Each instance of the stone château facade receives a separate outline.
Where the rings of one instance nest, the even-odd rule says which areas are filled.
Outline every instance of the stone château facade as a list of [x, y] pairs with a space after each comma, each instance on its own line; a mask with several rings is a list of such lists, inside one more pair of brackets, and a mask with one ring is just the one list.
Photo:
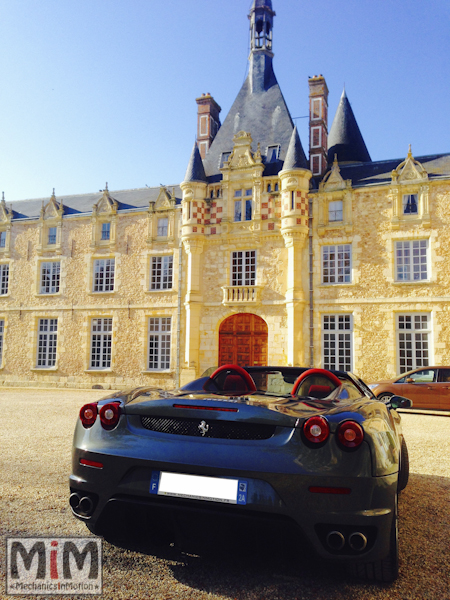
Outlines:
[[450, 363], [450, 273], [444, 266], [450, 258], [450, 154], [414, 158], [410, 149], [404, 159], [372, 162], [345, 91], [328, 134], [328, 89], [323, 76], [310, 78], [310, 132], [308, 160], [273, 72], [273, 9], [271, 0], [254, 0], [250, 14], [251, 51], [248, 76], [222, 125], [219, 119], [220, 107], [208, 93], [198, 98], [198, 141], [193, 150], [184, 181], [179, 186], [104, 192], [8, 203], [0, 202], [0, 385], [14, 385], [118, 388], [137, 385], [152, 385], [173, 388], [194, 378], [210, 367], [233, 362], [241, 364], [304, 365], [351, 370], [370, 381], [422, 366]]

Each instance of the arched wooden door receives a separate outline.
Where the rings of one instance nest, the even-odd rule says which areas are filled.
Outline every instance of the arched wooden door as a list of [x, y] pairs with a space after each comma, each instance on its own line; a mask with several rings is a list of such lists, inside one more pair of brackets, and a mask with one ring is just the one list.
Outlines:
[[267, 365], [268, 355], [268, 330], [266, 322], [257, 315], [244, 313], [231, 316], [224, 320], [219, 329], [219, 366], [226, 364], [236, 364], [242, 366], [246, 366]]

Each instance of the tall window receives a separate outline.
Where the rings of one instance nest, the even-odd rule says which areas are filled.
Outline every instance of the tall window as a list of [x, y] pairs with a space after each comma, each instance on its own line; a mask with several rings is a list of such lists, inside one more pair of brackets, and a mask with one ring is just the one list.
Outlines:
[[167, 237], [168, 235], [168, 218], [159, 218], [158, 221], [157, 232], [157, 236], [160, 237]]
[[44, 319], [39, 319], [38, 328], [37, 366], [44, 368], [54, 367], [56, 363], [57, 333], [57, 318], [46, 318]]
[[418, 214], [418, 194], [404, 194], [403, 197], [403, 214]]
[[54, 294], [59, 292], [60, 286], [60, 261], [54, 262], [45, 262], [41, 263], [40, 294]]
[[329, 222], [338, 222], [343, 221], [343, 204], [342, 200], [338, 201], [334, 201], [330, 202], [328, 206], [329, 212]]
[[106, 369], [111, 367], [112, 334], [112, 318], [94, 318], [91, 322], [91, 346], [90, 369]]
[[1, 231], [0, 234], [0, 248], [5, 248], [6, 246], [6, 231]]
[[397, 317], [397, 348], [399, 360], [399, 372], [402, 373], [417, 368], [429, 366], [429, 362], [430, 356], [429, 352], [430, 348], [431, 322], [430, 314], [399, 314]]
[[3, 264], [1, 265], [0, 266], [0, 295], [5, 295], [8, 293], [9, 283], [9, 264]]
[[111, 225], [109, 222], [105, 222], [101, 224], [101, 240], [106, 241], [106, 240], [110, 240], [111, 229]]
[[323, 364], [325, 369], [351, 371], [352, 369], [352, 315], [323, 315], [322, 347], [323, 349]]
[[48, 230], [48, 245], [55, 245], [57, 241], [57, 228], [55, 227], [50, 227]]
[[157, 257], [153, 256], [151, 263], [151, 281], [150, 290], [161, 290], [172, 289], [173, 273], [173, 256], [167, 256]]
[[234, 197], [234, 221], [238, 222], [243, 220], [248, 221], [252, 220], [252, 189], [246, 189], [244, 190], [235, 190]]
[[238, 251], [232, 253], [232, 280], [231, 284], [234, 286], [251, 286], [255, 285], [256, 279], [256, 251]]
[[149, 320], [148, 361], [148, 370], [163, 370], [170, 369], [170, 357], [171, 335], [171, 317], [157, 318], [151, 317]]
[[2, 364], [3, 353], [4, 337], [4, 320], [0, 320], [0, 367]]
[[96, 259], [94, 262], [94, 279], [93, 292], [109, 292], [114, 290], [115, 259]]
[[324, 246], [322, 249], [322, 283], [329, 284], [351, 283], [351, 245], [349, 244], [342, 245]]
[[428, 240], [418, 240], [414, 241], [395, 242], [396, 264], [396, 281], [420, 281], [428, 279]]

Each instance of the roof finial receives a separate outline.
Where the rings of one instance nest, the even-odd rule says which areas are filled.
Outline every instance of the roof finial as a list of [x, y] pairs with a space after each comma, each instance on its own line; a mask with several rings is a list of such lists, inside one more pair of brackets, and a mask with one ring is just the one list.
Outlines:
[[53, 188], [52, 197], [55, 197], [55, 188]]
[[5, 202], [5, 195], [3, 190], [2, 195], [2, 202]]
[[412, 153], [411, 144], [409, 144], [408, 157], [412, 157]]
[[106, 182], [105, 186], [105, 190], [103, 191], [108, 192], [109, 191], [108, 188], [108, 182]]

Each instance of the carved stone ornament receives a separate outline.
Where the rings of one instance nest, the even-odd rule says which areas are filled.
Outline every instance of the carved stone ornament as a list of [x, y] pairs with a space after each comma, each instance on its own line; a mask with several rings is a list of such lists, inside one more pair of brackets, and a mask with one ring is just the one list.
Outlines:
[[61, 219], [64, 213], [64, 209], [63, 202], [58, 203], [55, 196], [55, 190], [53, 190], [53, 193], [49, 201], [46, 205], [42, 204], [41, 213], [41, 220], [54, 219], [56, 218]]
[[411, 146], [409, 146], [409, 150], [406, 158], [396, 169], [392, 171], [392, 184], [411, 183], [422, 182], [428, 180], [428, 173], [421, 164], [416, 160], [414, 158], [411, 151]]
[[13, 212], [11, 207], [9, 210], [5, 202], [4, 195], [3, 193], [2, 199], [0, 205], [0, 222], [3, 223], [11, 223]]
[[319, 185], [319, 191], [337, 191], [345, 189], [351, 185], [351, 180], [344, 180], [341, 175], [337, 159], [337, 155], [335, 154], [334, 162], [331, 169], [325, 176], [322, 181]]
[[102, 196], [99, 200], [93, 207], [93, 215], [105, 214], [108, 215], [116, 215], [118, 208], [118, 202], [110, 196], [107, 183]]
[[176, 202], [174, 194], [170, 194], [166, 188], [162, 186], [159, 193], [158, 197], [154, 205], [154, 209], [157, 211], [165, 211], [175, 207]]

